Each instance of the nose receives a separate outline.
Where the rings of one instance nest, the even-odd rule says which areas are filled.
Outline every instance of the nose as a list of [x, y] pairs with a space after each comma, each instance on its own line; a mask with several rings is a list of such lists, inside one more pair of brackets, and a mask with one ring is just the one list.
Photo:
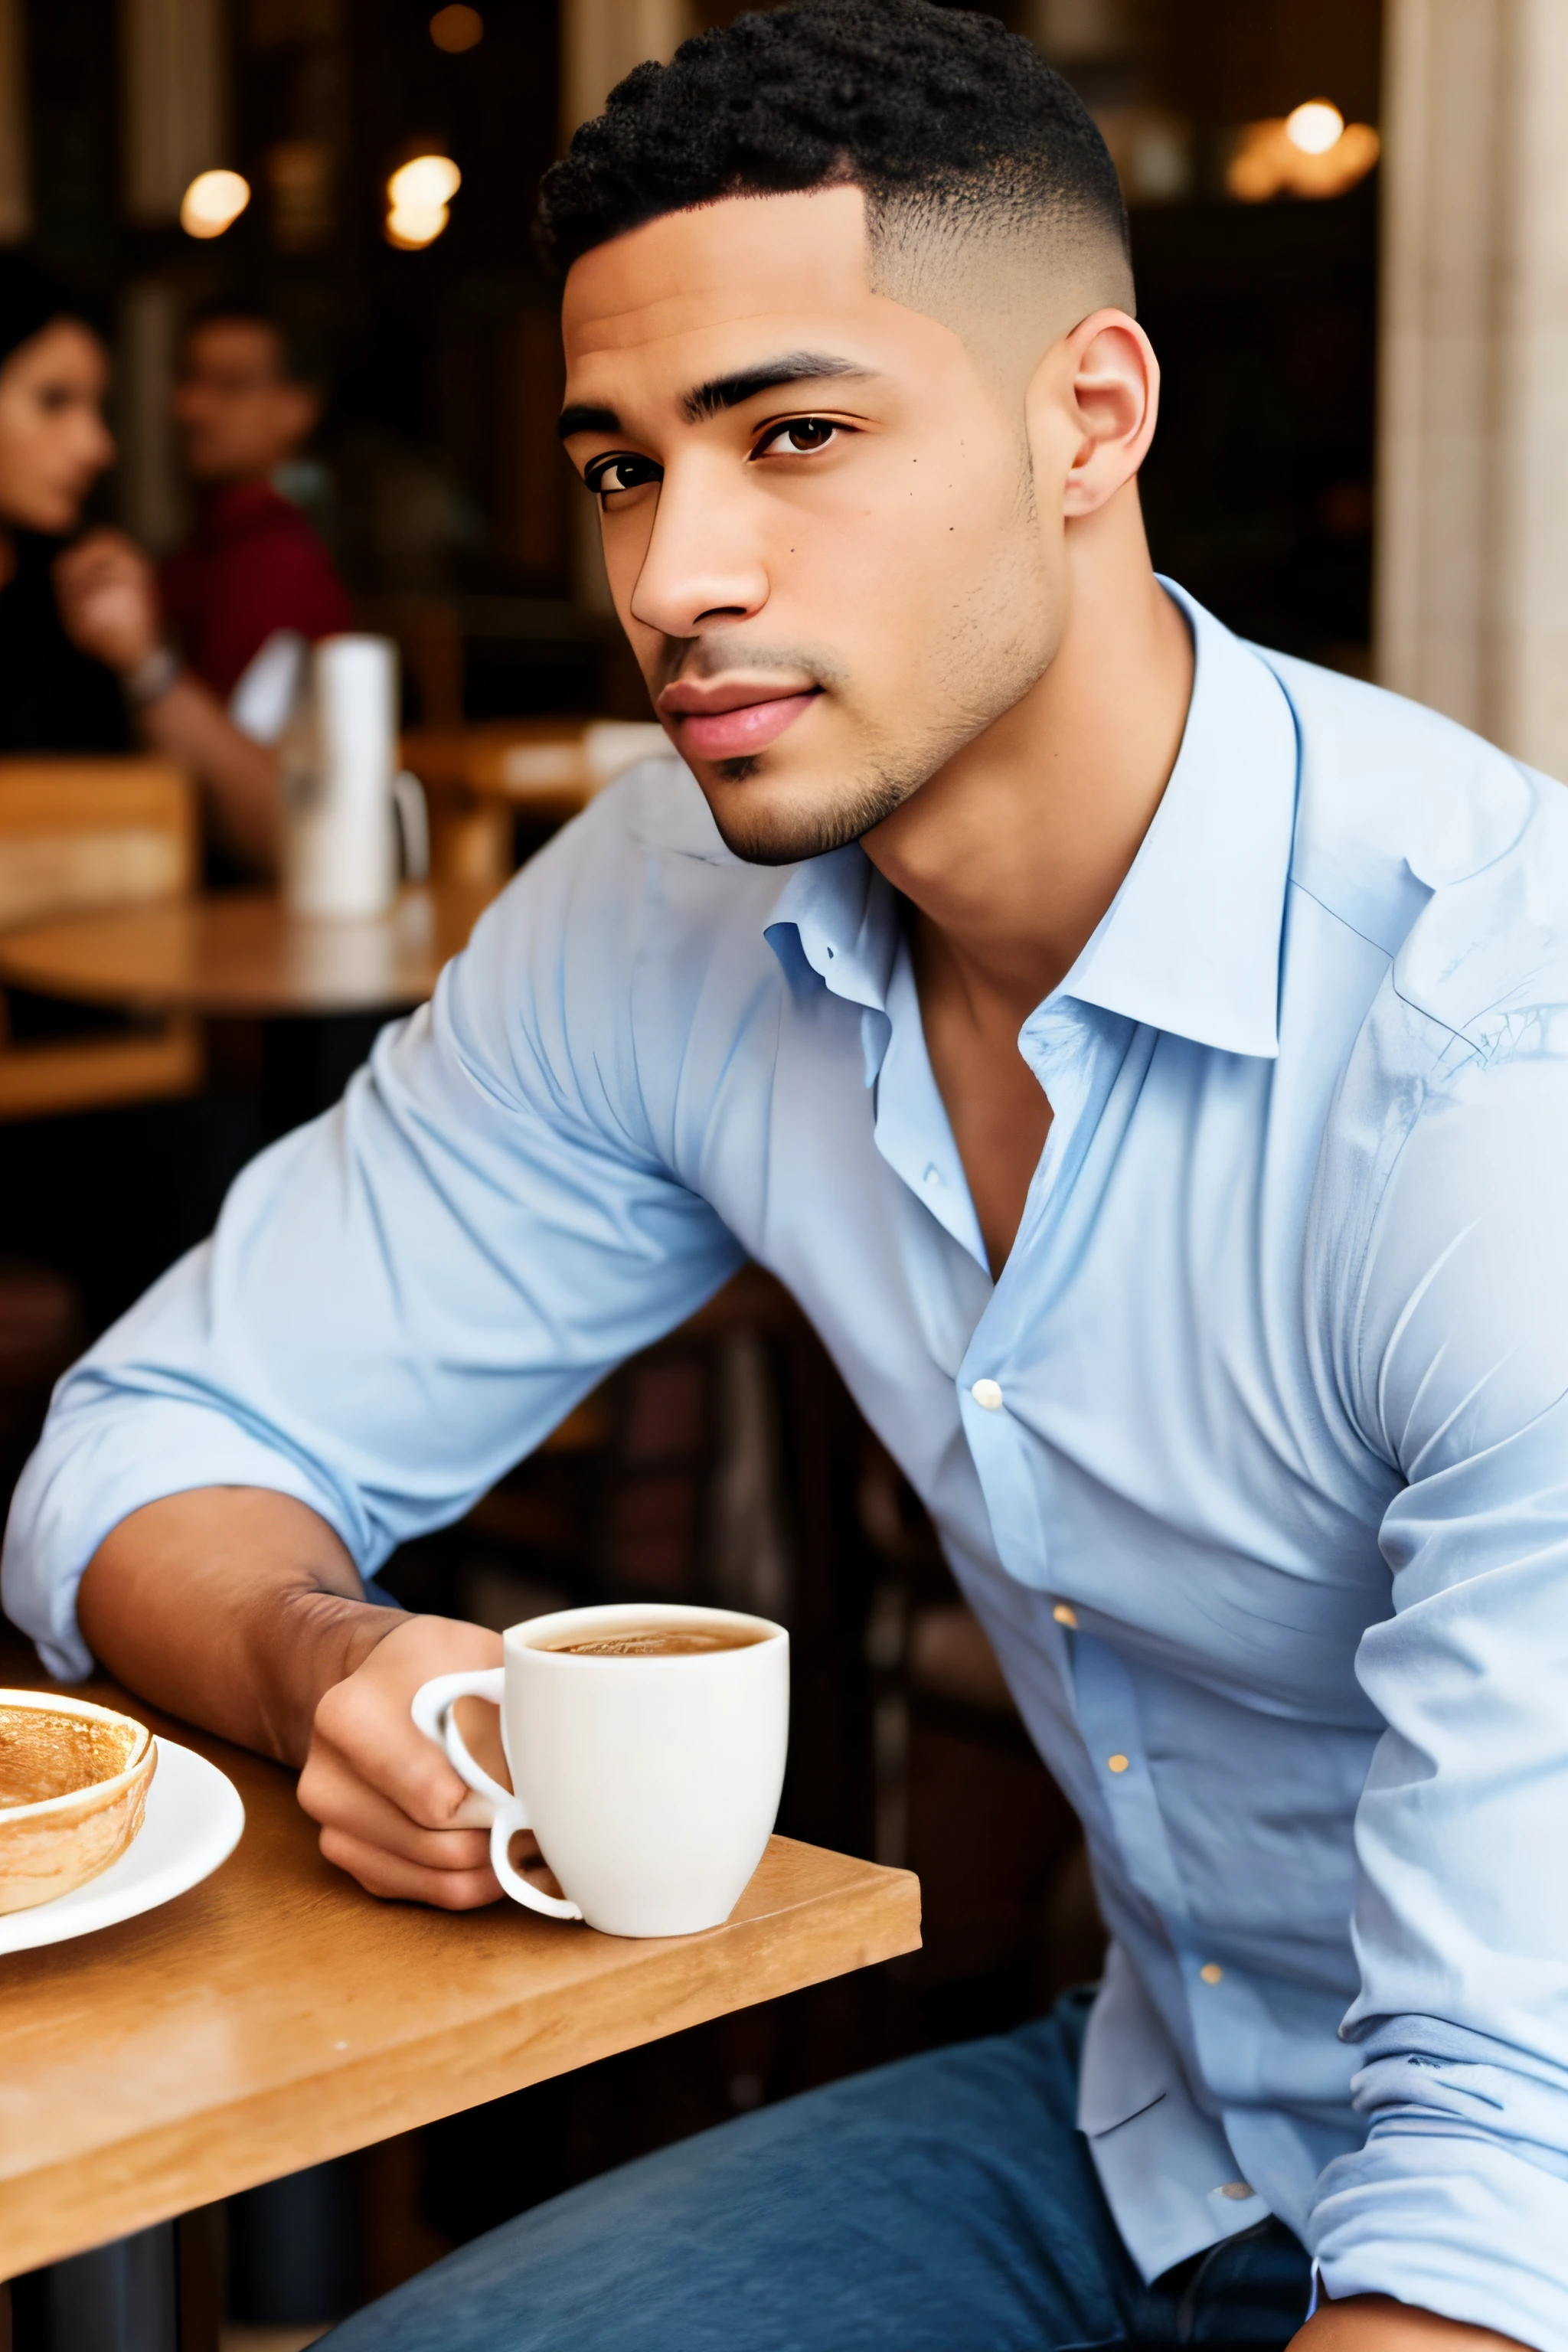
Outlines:
[[629, 602], [632, 619], [669, 637], [690, 637], [715, 625], [731, 625], [760, 612], [768, 598], [769, 582], [759, 544], [746, 515], [747, 501], [723, 483], [721, 468], [668, 467], [658, 490], [652, 529]]

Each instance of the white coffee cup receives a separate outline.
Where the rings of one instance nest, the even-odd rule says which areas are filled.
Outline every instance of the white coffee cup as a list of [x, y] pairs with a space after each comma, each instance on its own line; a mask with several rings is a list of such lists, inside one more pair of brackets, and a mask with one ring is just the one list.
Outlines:
[[[731, 1612], [665, 1604], [624, 1603], [552, 1612], [506, 1631], [502, 1667], [439, 1676], [421, 1686], [413, 1702], [414, 1723], [444, 1749], [461, 1778], [491, 1806], [490, 1859], [504, 1891], [529, 1908], [627, 1937], [690, 1934], [724, 1922], [761, 1860], [777, 1812], [788, 1742], [788, 1633], [767, 1620]], [[456, 1701], [470, 1695], [499, 1705], [512, 1794], [474, 1763], [456, 1726]], [[581, 1654], [558, 1645], [615, 1637], [634, 1630], [739, 1636], [739, 1645], [682, 1655]], [[531, 1828], [565, 1899], [545, 1895], [510, 1864], [510, 1839]]]

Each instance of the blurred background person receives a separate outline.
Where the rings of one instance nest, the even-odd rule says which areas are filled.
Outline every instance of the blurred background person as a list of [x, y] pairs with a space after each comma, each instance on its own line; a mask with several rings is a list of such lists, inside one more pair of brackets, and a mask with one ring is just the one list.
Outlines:
[[112, 669], [72, 640], [62, 623], [52, 571], [64, 544], [78, 528], [87, 495], [116, 454], [101, 412], [110, 370], [104, 346], [65, 290], [20, 255], [0, 252], [0, 752], [125, 752], [132, 748], [132, 730], [121, 686]]
[[258, 305], [215, 301], [195, 313], [187, 327], [173, 406], [198, 507], [192, 537], [161, 569], [161, 585], [169, 621], [190, 668], [226, 702], [239, 727], [258, 740], [275, 740], [281, 730], [304, 645], [353, 626], [352, 607], [324, 545], [301, 509], [275, 487], [284, 469], [299, 459], [320, 421], [325, 395], [321, 377], [276, 316]]
[[352, 609], [324, 545], [302, 512], [273, 487], [276, 475], [300, 454], [320, 419], [323, 396], [272, 314], [239, 301], [206, 305], [188, 325], [173, 404], [198, 505], [192, 536], [158, 572], [127, 537], [106, 530], [89, 535], [61, 562], [57, 577], [66, 624], [78, 646], [119, 674], [150, 747], [174, 757], [198, 778], [219, 863], [264, 877], [276, 872], [279, 820], [279, 740], [287, 722], [306, 650], [319, 637], [353, 627]]

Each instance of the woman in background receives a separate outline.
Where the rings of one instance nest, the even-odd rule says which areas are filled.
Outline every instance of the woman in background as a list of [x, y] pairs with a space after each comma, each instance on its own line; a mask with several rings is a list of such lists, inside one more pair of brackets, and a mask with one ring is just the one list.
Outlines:
[[[27, 1436], [27, 1393], [209, 1228], [227, 1183], [262, 1139], [254, 1106], [213, 1096], [76, 1112], [0, 1125], [0, 1510]], [[81, 648], [60, 617], [71, 603], [68, 566], [95, 539], [73, 541], [89, 491], [116, 454], [101, 412], [110, 371], [103, 344], [60, 289], [22, 257], [0, 252], [0, 754], [124, 754], [140, 748], [132, 718], [137, 684]], [[0, 1031], [23, 1043], [114, 1024], [116, 1016], [7, 991], [0, 1000]], [[112, 1205], [106, 1210], [104, 1170], [113, 1170]], [[19, 1387], [16, 1362], [31, 1368]]]
[[110, 372], [103, 345], [61, 289], [21, 257], [0, 253], [0, 752], [128, 752], [134, 740], [121, 681], [110, 668], [77, 646], [62, 625], [53, 579], [53, 564], [79, 524], [87, 493], [115, 456], [101, 410]]

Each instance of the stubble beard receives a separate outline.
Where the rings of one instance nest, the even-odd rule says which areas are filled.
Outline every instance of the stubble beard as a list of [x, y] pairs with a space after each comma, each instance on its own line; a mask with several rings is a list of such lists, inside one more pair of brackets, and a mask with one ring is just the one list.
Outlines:
[[[731, 853], [747, 864], [775, 867], [820, 856], [863, 838], [919, 793], [944, 766], [1025, 697], [1047, 667], [1055, 646], [1035, 528], [1033, 485], [1026, 451], [1020, 473], [1018, 504], [1004, 553], [995, 570], [948, 614], [945, 641], [936, 660], [933, 702], [941, 716], [905, 741], [886, 744], [841, 788], [813, 797], [809, 779], [796, 795], [773, 799], [765, 782], [767, 752], [713, 763], [713, 775], [721, 785], [744, 787], [762, 778], [761, 789], [724, 796], [706, 795], [720, 835]], [[844, 672], [816, 657], [808, 666], [829, 687], [849, 683]], [[1011, 614], [1015, 625], [998, 635], [997, 614]]]
[[[742, 791], [724, 808], [716, 794], [707, 794], [717, 828], [728, 850], [747, 864], [770, 866], [788, 865], [825, 855], [864, 837], [889, 818], [1028, 692], [1048, 663], [1032, 630], [1005, 646], [989, 648], [989, 659], [972, 666], [961, 643], [951, 644], [946, 667], [947, 708], [943, 719], [907, 743], [892, 746], [840, 789], [818, 798], [770, 799], [765, 780], [753, 797]], [[721, 784], [744, 786], [764, 773], [765, 753], [714, 764], [714, 774]]]
[[[933, 771], [922, 762], [916, 773], [874, 772], [858, 779], [830, 801], [816, 805], [770, 806], [762, 799], [750, 804], [743, 801], [726, 815], [710, 795], [710, 805], [721, 838], [731, 853], [747, 864], [767, 866], [790, 865], [823, 856], [863, 837], [917, 792]], [[719, 763], [715, 772], [725, 784], [744, 784], [761, 772], [762, 758], [756, 757]]]

